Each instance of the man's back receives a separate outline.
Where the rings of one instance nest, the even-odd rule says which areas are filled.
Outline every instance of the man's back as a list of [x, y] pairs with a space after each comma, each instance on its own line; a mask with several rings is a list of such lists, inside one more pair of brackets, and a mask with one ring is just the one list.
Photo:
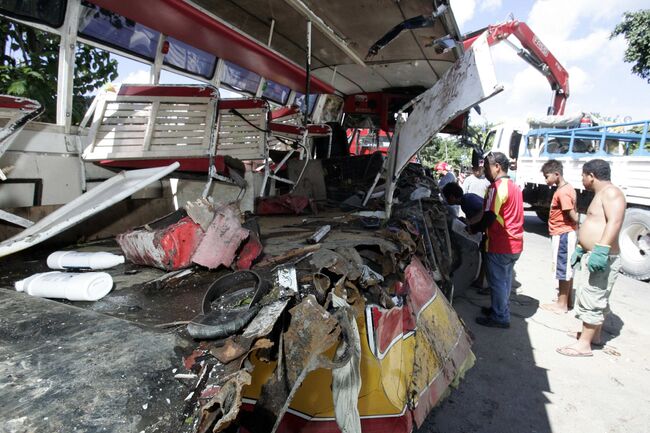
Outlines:
[[468, 177], [464, 180], [462, 187], [465, 194], [470, 193], [475, 194], [481, 197], [485, 197], [486, 192], [490, 184], [490, 183], [484, 176], [478, 177], [473, 174]]

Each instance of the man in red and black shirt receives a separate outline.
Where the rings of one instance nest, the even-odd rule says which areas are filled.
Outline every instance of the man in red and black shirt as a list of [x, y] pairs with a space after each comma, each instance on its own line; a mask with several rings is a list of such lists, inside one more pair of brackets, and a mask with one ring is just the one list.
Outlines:
[[488, 282], [491, 289], [491, 307], [482, 309], [483, 316], [476, 318], [476, 323], [485, 326], [504, 328], [509, 328], [510, 322], [509, 299], [514, 265], [523, 249], [523, 224], [524, 220], [522, 192], [508, 176], [509, 161], [505, 154], [498, 152], [488, 154], [485, 158], [485, 176], [491, 183], [486, 195], [483, 218], [479, 222], [471, 227], [472, 231], [487, 231], [487, 272]]

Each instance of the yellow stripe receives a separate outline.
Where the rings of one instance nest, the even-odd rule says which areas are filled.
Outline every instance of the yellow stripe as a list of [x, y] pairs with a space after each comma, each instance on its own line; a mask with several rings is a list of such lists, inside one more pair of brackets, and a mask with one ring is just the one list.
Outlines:
[[503, 228], [504, 224], [504, 220], [500, 213], [500, 208], [505, 202], [508, 198], [508, 185], [509, 179], [503, 178], [499, 184], [496, 191], [496, 196], [494, 200], [495, 205], [494, 206], [494, 211], [496, 215], [496, 220]]

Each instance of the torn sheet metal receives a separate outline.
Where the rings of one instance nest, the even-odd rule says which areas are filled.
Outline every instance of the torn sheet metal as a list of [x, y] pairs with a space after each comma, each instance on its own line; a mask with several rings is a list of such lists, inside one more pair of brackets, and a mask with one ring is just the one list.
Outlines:
[[487, 33], [484, 33], [445, 74], [435, 85], [418, 97], [408, 118], [393, 136], [388, 156], [387, 163], [386, 212], [390, 216], [390, 209], [397, 179], [409, 160], [423, 147], [448, 123], [462, 113], [504, 89], [497, 82], [487, 40]]
[[410, 379], [409, 390], [410, 404], [413, 409], [414, 419], [418, 427], [422, 424], [426, 416], [442, 397], [450, 384], [461, 371], [466, 360], [471, 341], [462, 323], [453, 309], [444, 296], [442, 296], [430, 274], [418, 259], [414, 258], [405, 271], [405, 277], [409, 288], [408, 305], [412, 316], [416, 324], [413, 372]]
[[291, 320], [289, 327], [282, 337], [278, 363], [272, 376], [262, 387], [261, 395], [255, 406], [253, 415], [250, 420], [253, 424], [250, 429], [255, 432], [275, 432], [295, 393], [307, 374], [311, 371], [323, 367], [331, 367], [331, 361], [321, 355], [337, 342], [341, 331], [338, 325], [338, 320], [320, 306], [314, 297], [309, 295], [302, 302], [290, 310]]
[[[20, 132], [28, 122], [38, 117], [44, 110], [40, 103], [34, 100], [6, 95], [0, 95], [0, 118], [8, 118], [7, 122], [0, 130], [0, 156], [3, 155]], [[0, 169], [0, 180], [7, 180], [5, 175]]]
[[227, 266], [231, 266], [241, 242], [249, 236], [249, 231], [241, 226], [239, 210], [235, 206], [231, 205], [218, 209], [213, 220], [195, 252], [192, 261], [197, 264], [213, 269], [222, 265]]
[[205, 198], [200, 198], [192, 202], [188, 201], [184, 207], [189, 217], [195, 222], [200, 225], [203, 230], [207, 231], [215, 215], [215, 209], [211, 202]]
[[350, 325], [350, 331], [348, 335], [347, 347], [342, 344], [338, 347], [336, 353], [339, 358], [343, 356], [345, 350], [350, 350], [350, 359], [343, 367], [332, 369], [332, 391], [335, 408], [335, 418], [342, 433], [361, 433], [361, 425], [358, 407], [359, 393], [361, 389], [361, 374], [360, 370], [361, 348], [359, 330], [354, 317], [354, 310], [350, 307], [345, 299], [333, 294], [332, 303], [335, 308], [340, 308], [347, 314]]
[[17, 235], [5, 241], [0, 244], [0, 257], [20, 251], [44, 241], [56, 235], [124, 199], [153, 182], [171, 173], [179, 167], [179, 162], [174, 163], [165, 167], [136, 170], [121, 172], [65, 205]]
[[237, 418], [242, 401], [242, 389], [251, 383], [251, 374], [245, 370], [240, 370], [222, 385], [214, 397], [202, 408], [198, 431], [199, 433], [220, 432], [224, 430], [232, 424]]
[[257, 233], [250, 231], [249, 237], [244, 244], [239, 253], [235, 266], [236, 269], [241, 270], [250, 269], [253, 262], [260, 256], [263, 251], [263, 246]]
[[191, 265], [191, 259], [193, 254], [204, 234], [199, 224], [195, 223], [191, 218], [186, 217], [166, 227], [155, 229], [139, 228], [116, 236], [116, 241], [124, 253], [128, 261], [137, 264], [151, 266], [169, 271], [185, 268]]

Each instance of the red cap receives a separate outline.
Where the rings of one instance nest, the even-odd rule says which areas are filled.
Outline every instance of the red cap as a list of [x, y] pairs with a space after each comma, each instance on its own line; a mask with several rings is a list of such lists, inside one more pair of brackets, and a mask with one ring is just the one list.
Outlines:
[[450, 166], [445, 162], [439, 162], [435, 165], [434, 169], [437, 171], [441, 171], [445, 170], [448, 171], [450, 170]]

